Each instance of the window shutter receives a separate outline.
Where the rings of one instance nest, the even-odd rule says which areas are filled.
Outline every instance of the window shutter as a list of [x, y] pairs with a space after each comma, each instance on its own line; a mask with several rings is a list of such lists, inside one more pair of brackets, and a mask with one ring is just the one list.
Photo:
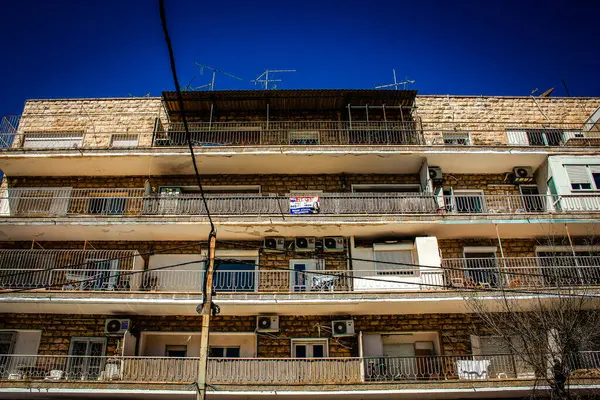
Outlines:
[[528, 140], [526, 131], [522, 130], [508, 129], [506, 131], [507, 139], [507, 143], [510, 145], [529, 145], [529, 141]]
[[591, 183], [589, 175], [587, 171], [587, 165], [564, 165], [571, 184], [582, 184]]
[[590, 172], [593, 173], [600, 173], [600, 165], [589, 165]]

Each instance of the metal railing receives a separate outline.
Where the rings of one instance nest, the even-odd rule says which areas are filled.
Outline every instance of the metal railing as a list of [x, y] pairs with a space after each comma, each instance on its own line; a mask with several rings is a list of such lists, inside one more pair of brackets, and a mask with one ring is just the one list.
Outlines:
[[35, 289], [52, 288], [60, 290], [129, 290], [131, 284], [129, 275], [115, 276], [120, 273], [130, 271], [138, 267], [143, 269], [143, 261], [137, 251], [127, 250], [84, 250], [0, 249], [0, 289]]
[[[516, 195], [458, 194], [450, 196], [436, 196], [431, 194], [409, 193], [326, 193], [319, 195], [319, 206], [313, 210], [312, 215], [378, 215], [411, 214], [511, 214], [569, 212], [600, 212], [600, 195]], [[76, 189], [56, 187], [41, 188], [9, 188], [0, 200], [0, 209], [4, 215], [23, 216], [97, 215], [120, 216], [204, 215], [206, 210], [199, 194], [160, 195], [154, 194], [146, 195], [144, 189], [126, 188], [110, 188]], [[206, 199], [212, 215], [289, 215], [290, 200], [289, 196], [245, 194], [209, 194]]]
[[[439, 380], [493, 381], [513, 378], [535, 379], [534, 369], [518, 356], [509, 354], [492, 354], [488, 355], [440, 355], [407, 357], [277, 358], [212, 358], [208, 360], [207, 381], [211, 384], [252, 384], [275, 385], [306, 384], [359, 384], [365, 382], [432, 381]], [[190, 383], [196, 381], [198, 358], [191, 358], [114, 356], [10, 355], [0, 355], [0, 380], [92, 381], [112, 381], [158, 383]], [[600, 352], [586, 352], [571, 354], [567, 362], [574, 377], [599, 377]]]
[[557, 256], [553, 257], [518, 257], [496, 258], [476, 258], [442, 259], [442, 266], [445, 271], [445, 280], [448, 285], [455, 288], [474, 288], [478, 287], [487, 288], [559, 288], [563, 287], [600, 285], [600, 257], [594, 256]]
[[[552, 147], [565, 146], [600, 146], [600, 134], [585, 131], [583, 124], [567, 123], [538, 123], [462, 121], [422, 121], [418, 118], [414, 121], [250, 121], [224, 122], [189, 122], [189, 128], [193, 145], [207, 147], [242, 146], [376, 145], [479, 146], [509, 146], [513, 147], [534, 146]], [[3, 117], [0, 127], [0, 147], [16, 150], [21, 149], [83, 149], [92, 148], [115, 149], [188, 146], [182, 123], [177, 122], [156, 124], [154, 132], [149, 131], [113, 130], [106, 132], [88, 132], [84, 129], [72, 132], [62, 132], [37, 130], [24, 133], [18, 131], [19, 116]]]

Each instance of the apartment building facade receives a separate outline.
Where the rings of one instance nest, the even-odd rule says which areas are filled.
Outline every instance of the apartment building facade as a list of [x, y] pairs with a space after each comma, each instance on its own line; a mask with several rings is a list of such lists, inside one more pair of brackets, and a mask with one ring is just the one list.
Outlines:
[[[422, 96], [411, 90], [281, 90], [261, 91], [184, 92], [184, 110], [207, 202], [203, 206], [175, 93], [166, 92], [159, 98], [29, 100], [21, 116], [2, 119], [0, 167], [4, 172], [0, 200], [0, 386], [1, 398], [54, 397], [194, 398], [202, 323], [196, 308], [201, 304], [210, 213], [217, 229], [216, 267], [213, 288], [219, 313], [212, 318], [207, 378], [210, 398], [261, 398], [265, 396], [387, 398], [503, 398], [530, 395], [535, 383], [534, 373], [509, 350], [499, 347], [488, 329], [465, 300], [474, 294], [491, 305], [507, 287], [524, 303], [537, 301], [536, 291], [548, 294], [565, 287], [590, 290], [600, 283], [600, 250], [596, 239], [600, 209], [600, 98]], [[579, 368], [587, 373], [600, 368], [600, 348], [583, 349]], [[592, 390], [598, 381], [573, 382], [573, 390]]]

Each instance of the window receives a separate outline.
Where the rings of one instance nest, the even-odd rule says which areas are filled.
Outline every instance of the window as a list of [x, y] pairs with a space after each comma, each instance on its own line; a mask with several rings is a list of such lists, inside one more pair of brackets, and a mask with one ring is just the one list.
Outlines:
[[418, 267], [415, 267], [414, 249], [414, 245], [412, 244], [399, 244], [393, 245], [375, 244], [373, 250], [374, 250], [375, 268], [378, 275], [392, 275], [415, 276], [419, 276], [419, 271]]
[[185, 345], [166, 345], [165, 348], [165, 356], [168, 357], [182, 358], [187, 357], [187, 346]]
[[211, 346], [209, 349], [209, 357], [218, 358], [240, 358], [240, 347], [217, 347]]
[[104, 366], [104, 358], [106, 346], [106, 338], [96, 337], [89, 338], [83, 337], [73, 338], [71, 340], [69, 355], [73, 357], [68, 360], [66, 375], [68, 379], [80, 379], [85, 380], [98, 378]]
[[470, 134], [468, 131], [460, 132], [462, 131], [442, 131], [443, 143], [446, 145], [471, 145]]
[[525, 129], [518, 128], [514, 129], [506, 129], [508, 144], [538, 146], [560, 146], [564, 141], [564, 131], [560, 129], [540, 128], [542, 129]]
[[453, 196], [455, 211], [459, 213], [485, 213], [485, 206], [483, 194], [483, 190], [453, 190]]
[[589, 190], [600, 190], [600, 165], [564, 165], [571, 187], [572, 191]]
[[68, 148], [77, 148], [82, 146], [84, 134], [79, 132], [57, 132], [53, 133], [27, 133], [24, 138], [23, 147], [26, 148], [59, 148], [63, 149]]
[[327, 339], [292, 339], [292, 357], [297, 358], [321, 358], [328, 357], [328, 343]]
[[111, 147], [116, 148], [126, 148], [137, 147], [138, 143], [138, 134], [113, 134], [111, 138]]

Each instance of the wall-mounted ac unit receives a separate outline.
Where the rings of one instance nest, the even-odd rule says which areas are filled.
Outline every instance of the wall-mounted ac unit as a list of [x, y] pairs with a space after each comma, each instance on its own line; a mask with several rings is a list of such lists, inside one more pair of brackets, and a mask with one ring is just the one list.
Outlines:
[[431, 180], [436, 181], [441, 181], [443, 178], [442, 171], [440, 167], [435, 167], [431, 166], [429, 167], [428, 168], [429, 172], [429, 176]]
[[514, 183], [529, 183], [534, 181], [534, 173], [533, 168], [529, 167], [514, 167], [513, 169], [514, 179]]
[[131, 319], [105, 319], [105, 327], [104, 332], [108, 335], [121, 335], [128, 331], [131, 325]]
[[256, 329], [257, 332], [275, 332], [279, 331], [279, 316], [257, 316]]
[[295, 250], [298, 251], [307, 251], [307, 252], [316, 250], [315, 249], [315, 242], [316, 242], [314, 237], [297, 237], [295, 240]]
[[268, 237], [264, 239], [264, 251], [269, 252], [279, 252], [284, 251], [285, 247], [285, 241], [283, 237]]
[[338, 320], [336, 321], [332, 321], [332, 336], [336, 337], [351, 336], [355, 334], [354, 324], [354, 320]]
[[344, 238], [342, 237], [327, 237], [323, 238], [323, 251], [328, 252], [339, 252], [344, 251]]

